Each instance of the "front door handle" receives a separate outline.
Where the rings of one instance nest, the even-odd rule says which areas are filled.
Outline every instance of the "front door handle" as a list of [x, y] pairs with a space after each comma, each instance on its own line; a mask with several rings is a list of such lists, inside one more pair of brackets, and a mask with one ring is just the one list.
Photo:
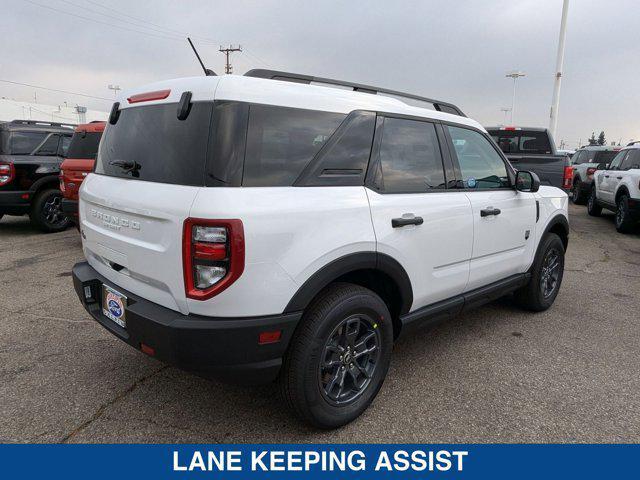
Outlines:
[[608, 175], [604, 175], [605, 178], [609, 178], [611, 176]]
[[497, 208], [489, 207], [486, 208], [481, 210], [480, 215], [481, 213], [481, 217], [491, 216], [495, 216], [501, 214], [501, 210]]
[[616, 178], [620, 180], [624, 177], [621, 176], [617, 176]]
[[418, 217], [412, 216], [414, 217], [410, 217], [392, 218], [392, 227], [397, 228], [409, 225], [419, 225], [423, 224], [423, 217]]

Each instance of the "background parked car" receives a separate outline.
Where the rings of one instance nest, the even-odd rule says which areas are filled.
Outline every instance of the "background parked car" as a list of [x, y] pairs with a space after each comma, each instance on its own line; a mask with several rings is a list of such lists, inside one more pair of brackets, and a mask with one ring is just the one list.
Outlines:
[[615, 225], [618, 232], [625, 233], [630, 232], [640, 218], [640, 143], [624, 148], [618, 153], [605, 170], [597, 170], [594, 174], [594, 178], [588, 203], [588, 213], [593, 216], [598, 216], [603, 208], [616, 212]]
[[62, 212], [61, 207], [62, 194], [59, 189], [58, 177], [60, 166], [68, 150], [75, 125], [27, 120], [14, 120], [0, 123], [0, 218], [4, 215], [23, 215], [28, 213], [34, 226], [45, 232], [61, 231], [68, 227], [69, 221]]
[[571, 188], [572, 174], [569, 158], [566, 154], [560, 154], [557, 150], [551, 133], [545, 128], [505, 126], [507, 127], [485, 127], [488, 132], [516, 169], [531, 171], [537, 174], [542, 185], [549, 185], [563, 189], [568, 192]]
[[107, 122], [96, 121], [86, 124], [77, 125], [66, 158], [60, 168], [60, 189], [63, 194], [62, 209], [66, 216], [77, 224], [78, 214], [78, 191], [83, 180], [93, 169], [100, 141]]
[[572, 158], [573, 177], [571, 193], [571, 199], [576, 204], [583, 204], [587, 201], [591, 187], [594, 172], [598, 169], [605, 169], [620, 150], [620, 147], [604, 146], [587, 146], [580, 148]]

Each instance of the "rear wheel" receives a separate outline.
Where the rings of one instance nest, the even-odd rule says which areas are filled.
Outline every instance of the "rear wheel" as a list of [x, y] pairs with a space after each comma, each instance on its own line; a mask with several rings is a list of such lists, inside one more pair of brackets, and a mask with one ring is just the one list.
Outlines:
[[548, 233], [542, 240], [531, 270], [532, 275], [528, 285], [517, 291], [515, 297], [518, 303], [528, 310], [537, 311], [543, 311], [549, 308], [553, 303], [558, 293], [563, 278], [564, 266], [564, 257], [565, 253], [564, 246], [559, 236], [553, 233]]
[[65, 231], [69, 224], [69, 220], [63, 212], [61, 208], [62, 194], [59, 189], [47, 189], [37, 194], [33, 201], [30, 213], [30, 218], [33, 225], [40, 230], [46, 233]]
[[596, 191], [595, 184], [591, 188], [587, 204], [587, 211], [590, 216], [600, 216], [602, 211], [602, 207], [597, 203]]
[[581, 187], [582, 183], [579, 179], [576, 179], [573, 184], [572, 189], [572, 194], [571, 199], [574, 204], [584, 204], [585, 200], [586, 200], [585, 195]]
[[615, 226], [617, 231], [621, 233], [629, 233], [633, 229], [635, 222], [632, 217], [629, 211], [629, 204], [628, 206], [629, 197], [625, 194], [620, 196], [617, 202], [617, 208], [615, 218]]
[[351, 422], [366, 410], [381, 388], [389, 366], [393, 342], [393, 326], [387, 306], [378, 295], [367, 289], [353, 284], [337, 283], [327, 288], [307, 309], [295, 333], [285, 358], [279, 382], [283, 399], [300, 418], [317, 427], [324, 428], [336, 428]]

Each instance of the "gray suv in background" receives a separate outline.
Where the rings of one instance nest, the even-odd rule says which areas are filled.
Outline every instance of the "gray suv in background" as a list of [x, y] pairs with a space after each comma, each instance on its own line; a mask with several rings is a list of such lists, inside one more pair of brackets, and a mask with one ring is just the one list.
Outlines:
[[593, 180], [593, 175], [597, 169], [604, 169], [608, 166], [619, 151], [621, 147], [607, 146], [585, 146], [576, 151], [572, 158], [572, 163], [573, 175], [571, 191], [571, 199], [574, 204], [585, 204], [588, 198]]

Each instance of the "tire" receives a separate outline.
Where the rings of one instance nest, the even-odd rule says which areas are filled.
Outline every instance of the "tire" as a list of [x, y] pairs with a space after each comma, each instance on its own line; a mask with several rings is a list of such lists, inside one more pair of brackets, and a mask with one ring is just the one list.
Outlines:
[[59, 232], [65, 230], [69, 225], [69, 219], [63, 213], [60, 207], [60, 203], [62, 198], [62, 193], [57, 189], [47, 189], [38, 193], [34, 199], [31, 207], [30, 218], [32, 225], [43, 232], [48, 233]]
[[590, 192], [587, 204], [587, 210], [589, 215], [597, 217], [601, 215], [602, 207], [597, 203], [596, 190], [595, 185], [593, 185], [590, 190]]
[[[530, 271], [532, 275], [528, 285], [515, 292], [515, 299], [523, 308], [537, 312], [543, 311], [549, 308], [555, 300], [559, 291], [562, 281], [564, 269], [564, 259], [565, 253], [564, 246], [559, 236], [553, 233], [548, 233], [543, 238], [537, 252], [534, 262]], [[553, 283], [553, 287], [549, 289], [551, 283]], [[557, 259], [553, 261], [554, 255]]]
[[[373, 292], [360, 286], [346, 283], [335, 283], [324, 290], [308, 307], [292, 339], [278, 380], [280, 391], [284, 401], [299, 418], [316, 427], [327, 429], [340, 427], [354, 420], [366, 410], [379, 391], [388, 371], [393, 344], [393, 326], [389, 310], [381, 298]], [[349, 343], [347, 337], [353, 339]]]
[[635, 225], [635, 222], [632, 217], [629, 211], [628, 201], [629, 197], [625, 194], [620, 196], [617, 202], [617, 208], [615, 218], [615, 224], [616, 230], [620, 233], [628, 233], [632, 231]]
[[582, 182], [578, 179], [576, 179], [573, 184], [571, 192], [572, 192], [571, 199], [574, 204], [579, 205], [583, 205], [587, 199], [581, 186]]

